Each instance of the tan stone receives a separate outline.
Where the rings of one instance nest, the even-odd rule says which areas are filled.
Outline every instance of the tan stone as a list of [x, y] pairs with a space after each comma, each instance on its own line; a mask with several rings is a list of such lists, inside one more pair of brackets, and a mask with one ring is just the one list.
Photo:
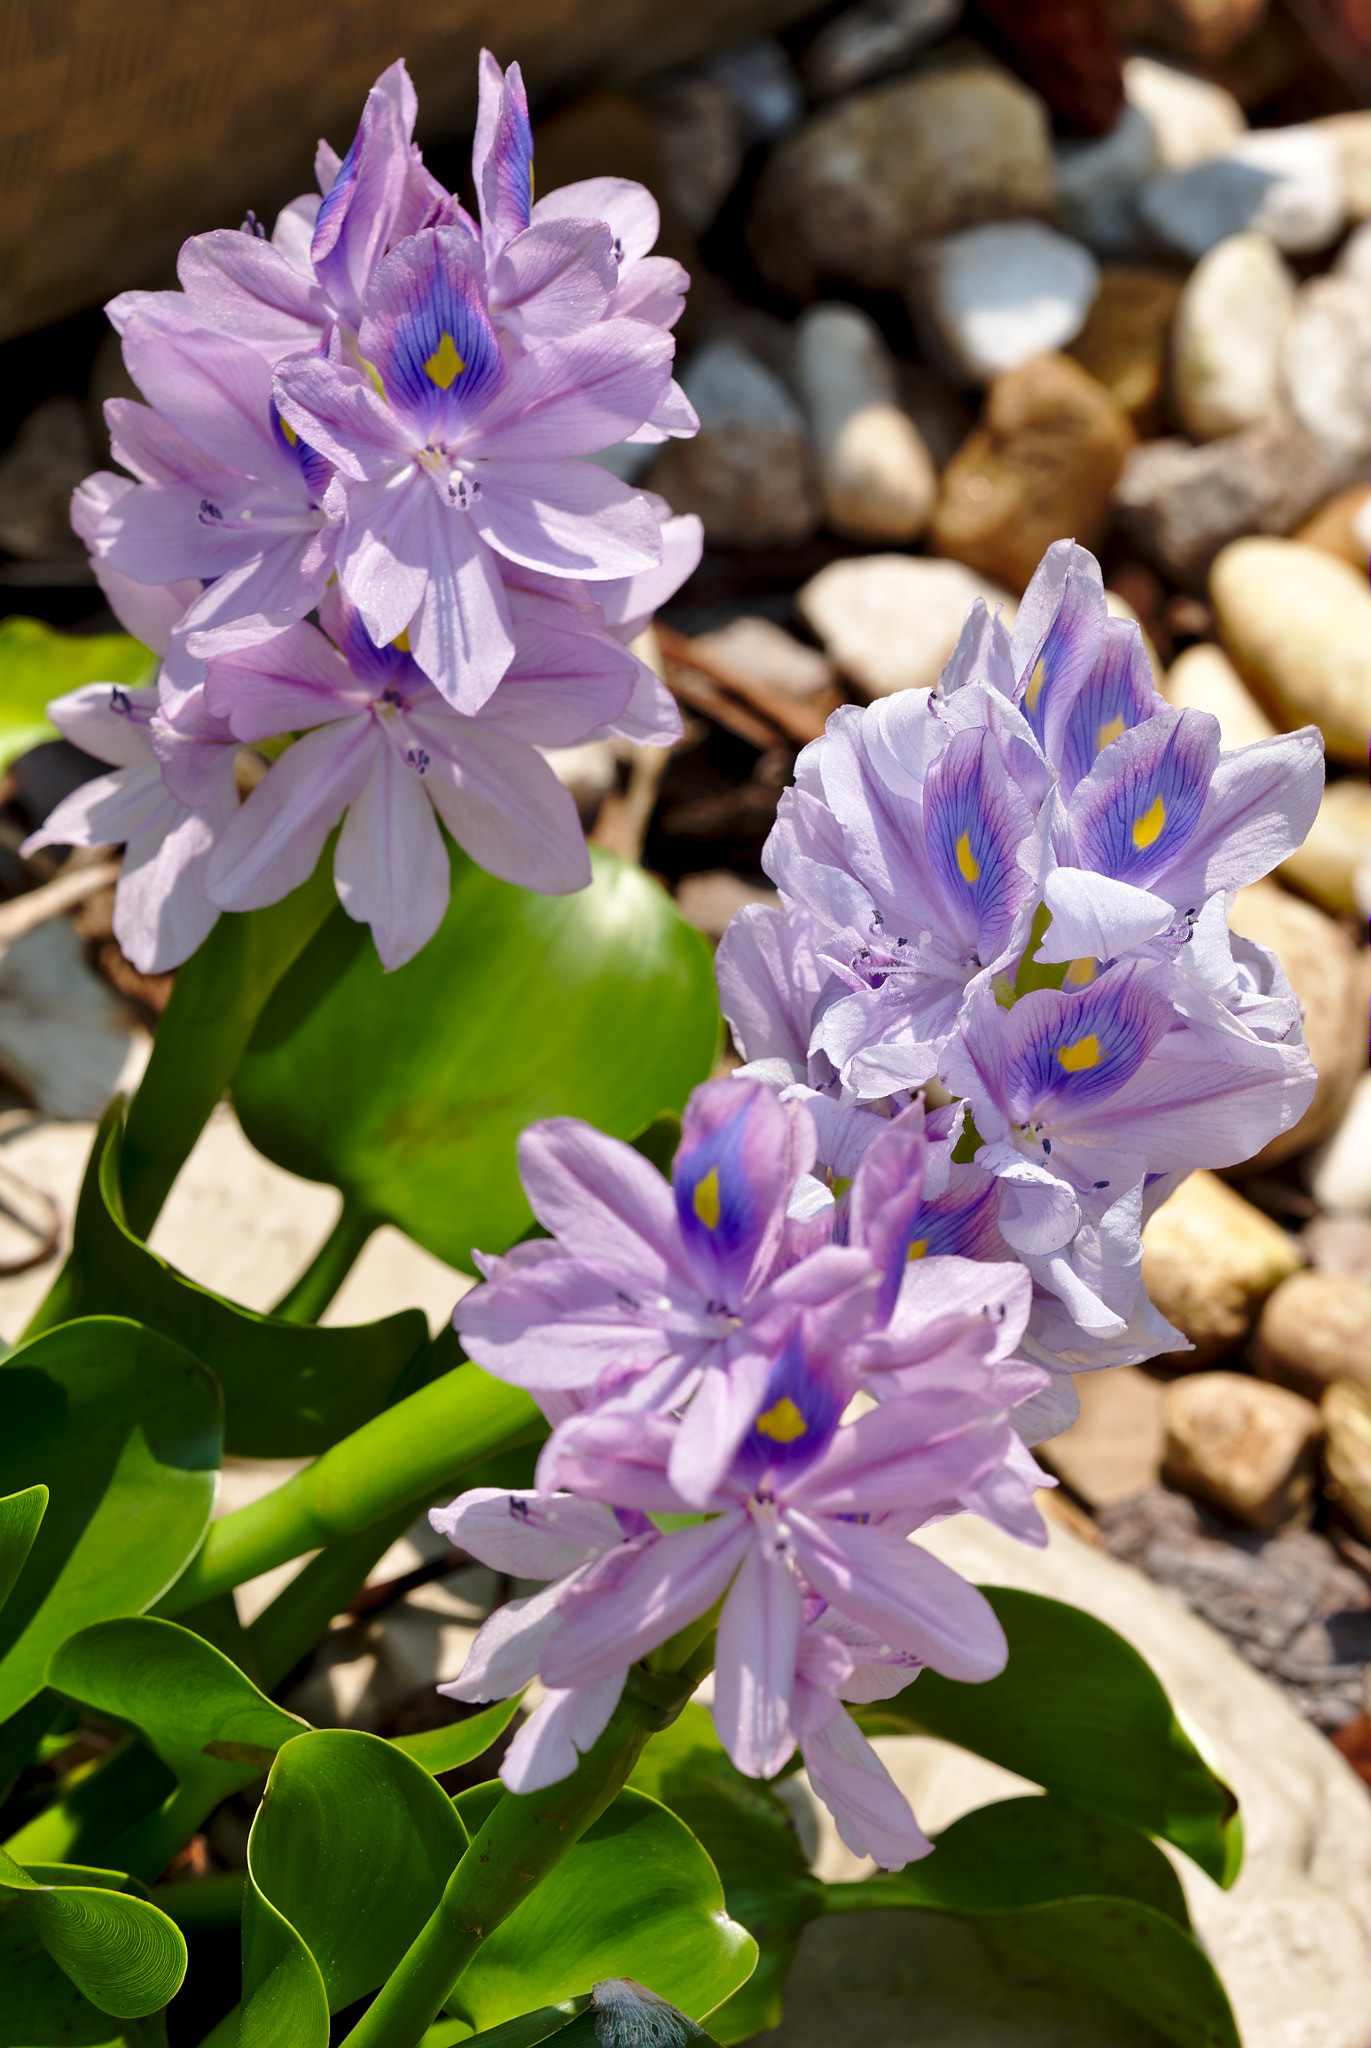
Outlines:
[[1065, 351], [1108, 390], [1116, 403], [1143, 432], [1156, 431], [1161, 426], [1161, 402], [1166, 370], [1168, 333], [1184, 281], [1173, 272], [1124, 266], [1103, 266], [1100, 275], [1100, 287], [1081, 332]]
[[982, 420], [946, 470], [931, 533], [934, 549], [1022, 592], [1051, 542], [1067, 534], [1090, 546], [1100, 533], [1110, 497], [1134, 437], [1129, 420], [1101, 384], [1067, 356], [1046, 353], [1006, 373], [991, 384]]
[[911, 250], [921, 241], [985, 222], [1052, 213], [1055, 190], [1047, 109], [1037, 95], [999, 67], [975, 56], [941, 63], [906, 79], [854, 96], [805, 122], [774, 148], [757, 188], [746, 235], [766, 281], [794, 298], [811, 298], [824, 277], [842, 278], [877, 289], [903, 285]]
[[1337, 151], [1342, 170], [1345, 206], [1351, 220], [1364, 220], [1371, 215], [1371, 125], [1364, 111], [1349, 111], [1319, 118], [1309, 124], [1329, 135]]
[[1266, 1166], [1317, 1143], [1338, 1124], [1366, 1061], [1366, 953], [1358, 950], [1343, 929], [1313, 905], [1302, 902], [1268, 879], [1237, 892], [1229, 917], [1230, 928], [1274, 951], [1302, 1006], [1306, 1038], [1319, 1077], [1312, 1102], [1297, 1124], [1272, 1139], [1250, 1164]]
[[1357, 484], [1337, 494], [1318, 509], [1292, 537], [1299, 542], [1334, 555], [1365, 573], [1371, 556], [1371, 485]]
[[1186, 284], [1177, 308], [1171, 350], [1172, 394], [1177, 416], [1193, 440], [1207, 441], [1270, 419], [1281, 393], [1281, 350], [1295, 307], [1296, 281], [1269, 236], [1256, 231], [1225, 236], [1200, 259]]
[[865, 697], [878, 697], [906, 688], [932, 688], [956, 644], [968, 611], [979, 595], [994, 609], [1003, 606], [1006, 626], [1012, 626], [1016, 605], [1006, 590], [957, 563], [896, 554], [880, 554], [832, 562], [810, 579], [797, 594], [798, 610], [844, 675]]
[[1123, 1366], [1104, 1371], [1076, 1374], [1075, 1382], [1081, 1405], [1080, 1415], [1068, 1431], [1037, 1448], [1035, 1455], [1094, 1510], [1132, 1498], [1157, 1480], [1164, 1448], [1164, 1385], [1135, 1367]]
[[1263, 1298], [1303, 1265], [1299, 1250], [1287, 1233], [1211, 1172], [1193, 1172], [1151, 1218], [1143, 1230], [1142, 1278], [1149, 1295], [1162, 1314], [1192, 1342], [1195, 1353], [1183, 1355], [1183, 1362], [1204, 1365], [1243, 1343]]
[[1231, 542], [1215, 559], [1210, 574], [1210, 593], [1222, 637], [1239, 671], [1280, 725], [1289, 730], [1311, 720], [1319, 725], [1331, 756], [1364, 765], [1371, 736], [1371, 597], [1364, 574], [1322, 550], [1293, 541], [1255, 536]]
[[1223, 650], [1212, 643], [1197, 643], [1181, 653], [1161, 684], [1161, 694], [1176, 708], [1203, 711], [1219, 719], [1222, 749], [1244, 746], [1274, 736], [1275, 728], [1252, 696]]
[[897, 367], [875, 322], [854, 307], [828, 304], [810, 308], [797, 324], [793, 371], [810, 427], [827, 523], [836, 532], [864, 540], [905, 543], [923, 532], [937, 496], [937, 473], [917, 427], [897, 402]]
[[1166, 1390], [1164, 1474], [1171, 1484], [1183, 1491], [1208, 1500], [1251, 1527], [1271, 1530], [1298, 1525], [1312, 1512], [1317, 1449], [1323, 1431], [1318, 1409], [1310, 1402], [1284, 1388], [1229, 1372], [1204, 1372], [1178, 1379]]
[[1330, 784], [1325, 790], [1315, 821], [1304, 843], [1280, 865], [1281, 876], [1333, 914], [1358, 916], [1356, 880], [1371, 854], [1371, 790], [1365, 782], [1351, 779]]
[[1319, 1408], [1326, 1434], [1324, 1458], [1328, 1492], [1338, 1512], [1365, 1542], [1371, 1542], [1371, 1396], [1362, 1388], [1345, 1381], [1335, 1383], [1325, 1391]]
[[1354, 1382], [1371, 1394], [1371, 1288], [1365, 1276], [1307, 1271], [1286, 1278], [1262, 1307], [1253, 1358], [1262, 1376], [1316, 1401], [1334, 1381]]

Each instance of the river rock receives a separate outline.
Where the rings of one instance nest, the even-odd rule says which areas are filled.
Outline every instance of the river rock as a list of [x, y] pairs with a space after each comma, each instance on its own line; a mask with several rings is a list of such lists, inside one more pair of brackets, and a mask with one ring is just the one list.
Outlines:
[[1371, 128], [1364, 111], [1350, 111], [1321, 117], [1309, 124], [1330, 137], [1337, 152], [1342, 170], [1344, 202], [1349, 219], [1364, 221], [1371, 215]]
[[1078, 1418], [1065, 1433], [1036, 1448], [1035, 1455], [1094, 1511], [1136, 1496], [1158, 1480], [1164, 1444], [1164, 1384], [1134, 1366], [1122, 1366], [1099, 1372], [1082, 1372], [1074, 1376], [1081, 1406]]
[[1300, 1269], [1303, 1257], [1288, 1234], [1214, 1174], [1199, 1170], [1190, 1175], [1148, 1221], [1143, 1230], [1142, 1277], [1150, 1298], [1168, 1320], [1190, 1340], [1195, 1351], [1178, 1355], [1178, 1363], [1202, 1367], [1243, 1344], [1262, 1302], [1278, 1285]]
[[977, 385], [1072, 340], [1083, 326], [1099, 284], [1099, 270], [1087, 248], [1038, 222], [1021, 220], [988, 224], [923, 244], [915, 257], [909, 284], [910, 306], [927, 352], [957, 380]]
[[1328, 1492], [1338, 1513], [1346, 1520], [1363, 1543], [1371, 1542], [1371, 1396], [1361, 1387], [1341, 1380], [1328, 1388], [1321, 1399], [1320, 1412], [1325, 1433], [1324, 1460]]
[[1332, 497], [1292, 536], [1298, 541], [1334, 555], [1365, 572], [1371, 557], [1371, 486], [1356, 484]]
[[1166, 1438], [1163, 1471], [1171, 1486], [1209, 1501], [1251, 1528], [1277, 1530], [1306, 1522], [1312, 1509], [1322, 1425], [1316, 1405], [1285, 1389], [1230, 1372], [1202, 1372], [1180, 1378], [1167, 1391], [1165, 1407]]
[[814, 116], [773, 149], [758, 184], [747, 228], [748, 244], [767, 283], [794, 298], [811, 299], [825, 276], [876, 288], [903, 286], [911, 252], [920, 242], [992, 220], [1051, 214], [1055, 192], [1047, 113], [1041, 100], [1000, 67], [975, 56], [934, 64], [916, 76], [853, 97]]
[[1248, 1166], [1267, 1166], [1319, 1142], [1338, 1125], [1366, 1062], [1366, 960], [1340, 925], [1310, 904], [1301, 901], [1268, 879], [1238, 890], [1228, 916], [1232, 930], [1274, 951], [1302, 1007], [1305, 1033], [1319, 1078], [1311, 1104], [1297, 1124], [1272, 1139]]
[[864, 4], [848, 7], [824, 24], [801, 57], [801, 74], [813, 100], [831, 99], [903, 68], [958, 24], [962, 11], [962, 0], [864, 0]]
[[699, 74], [677, 74], [655, 85], [649, 99], [657, 139], [662, 197], [679, 222], [694, 235], [710, 227], [741, 169], [746, 147], [742, 115], [732, 95], [715, 79]]
[[1257, 231], [1230, 236], [1210, 249], [1197, 265], [1180, 296], [1173, 333], [1172, 388], [1177, 413], [1190, 436], [1205, 442], [1270, 418], [1282, 392], [1282, 352], [1296, 303], [1295, 281], [1269, 236]]
[[1265, 1303], [1259, 1320], [1253, 1356], [1260, 1375], [1317, 1402], [1330, 1384], [1343, 1379], [1371, 1391], [1371, 1288], [1362, 1276], [1305, 1271], [1287, 1277]]
[[1157, 175], [1184, 170], [1217, 154], [1247, 131], [1239, 103], [1221, 87], [1156, 58], [1134, 54], [1122, 66], [1126, 109], [1112, 132], [1095, 142], [1059, 142], [1056, 153], [1061, 226], [1102, 253], [1135, 254], [1148, 239], [1137, 207], [1142, 187]]
[[1272, 737], [1277, 730], [1251, 695], [1227, 656], [1213, 643], [1199, 642], [1184, 650], [1167, 673], [1160, 686], [1165, 699], [1176, 708], [1198, 710], [1218, 718], [1224, 751]]
[[1236, 98], [1222, 86], [1157, 57], [1134, 54], [1124, 61], [1124, 82], [1128, 103], [1146, 117], [1155, 140], [1159, 170], [1166, 172], [1184, 171], [1223, 151], [1247, 132], [1247, 121]]
[[1166, 379], [1169, 331], [1184, 284], [1174, 272], [1153, 268], [1107, 265], [1100, 270], [1100, 288], [1090, 308], [1083, 329], [1065, 351], [1103, 385], [1143, 434], [1156, 428], [1160, 419], [1160, 404]]
[[[1371, 1284], [1371, 1143], [1363, 1148], [1359, 1162], [1363, 1169], [1361, 1177], [1364, 1184], [1360, 1213], [1324, 1213], [1313, 1218], [1299, 1235], [1301, 1248], [1313, 1269], [1325, 1273], [1354, 1275]], [[1354, 1096], [1353, 1107], [1344, 1119], [1344, 1124], [1350, 1121], [1356, 1109], [1358, 1099]]]
[[1222, 58], [1256, 28], [1265, 10], [1266, 0], [1106, 0], [1105, 16], [1119, 40], [1154, 45], [1203, 62]]
[[994, 379], [981, 422], [945, 471], [931, 536], [936, 550], [1013, 589], [1023, 590], [1051, 542], [1066, 533], [1090, 547], [1100, 534], [1110, 497], [1133, 439], [1132, 426], [1106, 390], [1067, 356], [1045, 353]]
[[954, 561], [940, 561], [901, 555], [877, 555], [831, 563], [801, 588], [796, 601], [802, 617], [848, 680], [866, 697], [875, 698], [908, 688], [932, 688], [955, 646], [969, 608], [979, 595], [992, 609], [1003, 605], [1006, 625], [1012, 625], [1016, 605], [1009, 592]]
[[1315, 821], [1304, 843], [1280, 865], [1281, 876], [1333, 914], [1354, 917], [1364, 915], [1357, 894], [1358, 881], [1371, 861], [1371, 790], [1364, 781], [1349, 779], [1327, 785]]
[[1328, 1217], [1363, 1219], [1371, 1216], [1371, 1075], [1363, 1074], [1357, 1081], [1346, 1110], [1331, 1139], [1310, 1162], [1309, 1179], [1312, 1194]]
[[95, 460], [83, 405], [74, 396], [47, 397], [21, 421], [16, 438], [0, 458], [0, 547], [23, 560], [68, 562], [84, 560], [85, 550], [70, 525], [70, 495]]
[[1302, 427], [1284, 420], [1253, 426], [1200, 447], [1174, 437], [1145, 442], [1128, 455], [1115, 495], [1116, 522], [1127, 541], [1166, 575], [1191, 590], [1199, 590], [1217, 554], [1240, 536], [1254, 533], [1287, 535], [1342, 481], [1326, 450]]
[[1371, 220], [1361, 224], [1347, 239], [1333, 266], [1333, 274], [1349, 277], [1371, 291]]
[[914, 539], [927, 525], [937, 494], [937, 473], [918, 429], [897, 402], [898, 376], [893, 359], [874, 320], [855, 307], [833, 304], [809, 308], [798, 323], [793, 374], [808, 418], [827, 523], [834, 531], [857, 539], [902, 542]]
[[1211, 599], [1223, 639], [1239, 671], [1279, 724], [1289, 730], [1311, 719], [1319, 725], [1331, 756], [1362, 765], [1371, 739], [1371, 594], [1357, 570], [1320, 550], [1291, 541], [1253, 537], [1233, 542], [1215, 559], [1210, 578]]
[[1294, 418], [1327, 450], [1331, 461], [1351, 479], [1364, 469], [1371, 450], [1371, 382], [1366, 371], [1371, 349], [1371, 297], [1360, 282], [1349, 277], [1332, 275], [1313, 278], [1300, 289], [1281, 349], [1281, 368], [1285, 402]]
[[681, 381], [702, 423], [696, 438], [669, 442], [652, 466], [651, 483], [679, 513], [696, 513], [703, 519], [707, 540], [716, 545], [752, 548], [791, 544], [808, 537], [818, 524], [819, 507], [802, 415], [782, 381], [732, 341], [709, 342], [688, 364]]
[[1227, 236], [1246, 231], [1265, 231], [1282, 251], [1306, 252], [1325, 248], [1336, 239], [1346, 220], [1341, 164], [1334, 144], [1326, 134], [1309, 125], [1249, 132], [1220, 153], [1186, 170], [1165, 174], [1144, 185], [1138, 201], [1141, 218], [1165, 245], [1195, 260]]
[[745, 614], [712, 631], [694, 637], [692, 651], [717, 662], [740, 680], [779, 692], [798, 703], [808, 703], [835, 690], [836, 672], [834, 665], [820, 650], [801, 642], [770, 619]]

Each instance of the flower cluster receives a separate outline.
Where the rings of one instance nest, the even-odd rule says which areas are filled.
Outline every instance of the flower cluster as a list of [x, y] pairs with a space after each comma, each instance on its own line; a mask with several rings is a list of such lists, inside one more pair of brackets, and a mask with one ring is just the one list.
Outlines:
[[1059, 1375], [1061, 1426], [1075, 1410], [1067, 1371], [1136, 1361], [1185, 1344], [1150, 1304], [1140, 1280], [1142, 1222], [1188, 1170], [1239, 1163], [1303, 1114], [1315, 1086], [1296, 999], [1272, 954], [1228, 932], [1228, 893], [1266, 874], [1304, 839], [1321, 797], [1323, 748], [1315, 727], [1222, 754], [1216, 719], [1169, 707], [1157, 693], [1139, 627], [1107, 616], [1099, 564], [1084, 549], [1064, 540], [1051, 547], [1021, 604], [1012, 634], [978, 601], [938, 686], [837, 713], [801, 758], [764, 856], [783, 906], [746, 908], [726, 933], [717, 962], [723, 1005], [750, 1073], [811, 1104], [820, 1125], [822, 1166], [841, 1177], [912, 1092], [948, 1102], [956, 1180], [928, 1218], [928, 1241], [942, 1251], [1023, 1262], [1035, 1294], [1025, 1347]]
[[929, 1521], [971, 1507], [1027, 1541], [1043, 1539], [1031, 1492], [1045, 1481], [1014, 1428], [1049, 1376], [1014, 1354], [1029, 1310], [1031, 1279], [1019, 1266], [920, 1253], [925, 1203], [948, 1196], [950, 1143], [930, 1132], [918, 1103], [886, 1122], [839, 1194], [814, 1172], [820, 1138], [809, 1109], [758, 1081], [718, 1080], [699, 1087], [687, 1108], [670, 1183], [632, 1148], [569, 1119], [534, 1125], [520, 1141], [520, 1170], [536, 1216], [551, 1234], [481, 1263], [487, 1282], [459, 1303], [455, 1320], [468, 1353], [489, 1371], [529, 1389], [554, 1425], [531, 1493], [474, 1489], [431, 1518], [459, 1546], [503, 1572], [552, 1583], [497, 1610], [479, 1632], [461, 1677], [443, 1690], [464, 1701], [507, 1696], [538, 1676], [548, 1690], [508, 1751], [501, 1774], [514, 1790], [531, 1791], [565, 1776], [606, 1725], [633, 1663], [718, 1608], [713, 1711], [721, 1738], [743, 1772], [772, 1776], [797, 1747], [849, 1845], [895, 1868], [928, 1848], [905, 1802], [844, 1705], [897, 1693], [926, 1664], [960, 1679], [985, 1679], [1003, 1666], [1005, 1642], [987, 1601], [908, 1536]]
[[1070, 1374], [1184, 1347], [1141, 1287], [1141, 1223], [1190, 1168], [1238, 1162], [1303, 1113], [1315, 1085], [1295, 999], [1272, 955], [1228, 933], [1228, 892], [1264, 874], [1304, 838], [1320, 798], [1322, 749], [1314, 729], [1221, 755], [1217, 721], [1160, 699], [1137, 626], [1109, 619], [1095, 559], [1067, 540], [1046, 556], [1009, 633], [978, 604], [937, 688], [838, 713], [800, 760], [765, 855], [782, 907], [748, 907], [731, 924], [717, 956], [722, 1002], [747, 1066], [692, 1096], [670, 1184], [630, 1148], [570, 1121], [534, 1125], [520, 1143], [523, 1183], [546, 1236], [490, 1261], [454, 1317], [469, 1354], [488, 1371], [530, 1389], [553, 1426], [532, 1493], [474, 1489], [432, 1520], [474, 1557], [546, 1588], [497, 1610], [478, 1635], [453, 1697], [505, 1697], [538, 1677], [546, 1692], [504, 1761], [505, 1783], [528, 1791], [565, 1777], [607, 1724], [632, 1663], [693, 1628], [717, 1627], [713, 1712], [721, 1740], [744, 1773], [772, 1776], [797, 1748], [851, 1848], [896, 1868], [929, 1846], [846, 1706], [891, 1696], [927, 1665], [964, 1681], [993, 1675], [1005, 1646], [985, 1599], [909, 1538], [933, 1520], [969, 1508], [1025, 1541], [1044, 1540], [1031, 1492], [1044, 1478], [1025, 1447], [1068, 1425], [1077, 1407]]
[[[127, 292], [108, 309], [145, 404], [119, 399], [106, 405], [113, 455], [128, 474], [99, 473], [77, 489], [72, 516], [116, 615], [162, 659], [156, 683], [136, 692], [91, 686], [51, 707], [58, 728], [113, 769], [66, 800], [29, 844], [127, 843], [114, 929], [127, 955], [149, 972], [183, 961], [224, 910], [277, 901], [309, 874], [340, 819], [334, 874], [345, 909], [371, 926], [384, 964], [399, 966], [432, 936], [447, 902], [448, 864], [438, 820], [473, 858], [503, 878], [550, 893], [584, 887], [590, 869], [574, 806], [539, 753], [602, 734], [668, 744], [681, 729], [671, 698], [627, 643], [699, 559], [700, 527], [586, 459], [619, 442], [693, 433], [696, 420], [672, 378], [673, 337], [687, 279], [677, 263], [652, 255], [658, 209], [640, 185], [599, 177], [532, 201], [532, 138], [520, 73], [483, 54], [473, 166], [479, 221], [435, 181], [412, 141], [417, 102], [401, 62], [377, 80], [345, 158], [320, 145], [317, 195], [287, 205], [268, 240], [257, 222], [192, 238], [179, 256], [180, 292]], [[241, 808], [234, 763], [244, 741], [271, 763]]]

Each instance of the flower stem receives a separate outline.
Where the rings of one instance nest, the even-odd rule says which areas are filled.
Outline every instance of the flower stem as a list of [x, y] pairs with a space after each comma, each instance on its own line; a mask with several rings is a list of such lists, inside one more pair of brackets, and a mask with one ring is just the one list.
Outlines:
[[313, 1324], [328, 1306], [381, 1220], [346, 1198], [338, 1221], [310, 1264], [270, 1312], [277, 1317], [297, 1323]]
[[335, 903], [330, 842], [311, 879], [274, 906], [254, 912], [222, 915], [206, 941], [181, 969], [155, 1038], [153, 1054], [130, 1108], [124, 1139], [122, 1171], [126, 1218], [135, 1234], [145, 1240], [179, 1171], [213, 1109], [225, 1091], [271, 992], [324, 922]]
[[295, 1557], [361, 1531], [406, 1509], [415, 1514], [476, 1461], [535, 1440], [547, 1427], [529, 1395], [489, 1377], [473, 1364], [466, 1362], [397, 1403], [336, 1444], [279, 1489], [213, 1523], [200, 1549], [154, 1611], [163, 1616], [178, 1614]]
[[526, 1795], [504, 1794], [453, 1872], [437, 1908], [373, 2003], [346, 2038], [345, 2048], [415, 2048], [484, 1940], [514, 1911], [601, 1815], [625, 1783], [649, 1738], [677, 1717], [698, 1680], [691, 1674], [650, 1673], [636, 1665], [629, 1675], [623, 1697], [599, 1741], [582, 1758], [574, 1774], [542, 1792]]

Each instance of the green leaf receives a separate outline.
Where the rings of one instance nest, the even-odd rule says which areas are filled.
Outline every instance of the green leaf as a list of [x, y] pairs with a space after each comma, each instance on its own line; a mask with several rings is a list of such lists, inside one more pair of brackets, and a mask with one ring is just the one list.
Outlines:
[[435, 1777], [473, 1761], [489, 1748], [509, 1724], [520, 1704], [520, 1694], [447, 1726], [409, 1736], [391, 1738], [392, 1745], [421, 1765], [424, 1770]]
[[49, 1494], [47, 1486], [39, 1484], [0, 1499], [0, 1608], [5, 1604], [34, 1543], [48, 1503]]
[[214, 1379], [187, 1352], [155, 1332], [115, 1318], [90, 1318], [47, 1333], [0, 1361], [0, 1409], [6, 1421], [0, 1440], [0, 1491], [45, 1483], [51, 1491], [47, 1512], [0, 1618], [0, 1718], [12, 1714], [41, 1688], [49, 1655], [69, 1634], [95, 1621], [142, 1611], [170, 1586], [201, 1542], [212, 1510], [220, 1449], [220, 1401]]
[[1235, 1797], [1204, 1762], [1177, 1720], [1161, 1684], [1139, 1653], [1107, 1625], [1074, 1607], [1014, 1589], [982, 1587], [1005, 1631], [1010, 1650], [1005, 1671], [983, 1684], [960, 1684], [928, 1670], [894, 1699], [857, 1709], [855, 1717], [868, 1734], [915, 1732], [939, 1736], [1002, 1765], [1078, 1806], [1169, 1841], [1218, 1882], [1231, 1885], [1239, 1867], [1242, 1845]]
[[[447, 2010], [481, 2030], [543, 2006], [563, 2002], [604, 1978], [626, 1976], [646, 1984], [694, 2019], [701, 2019], [740, 1987], [752, 1972], [758, 1950], [750, 1934], [727, 1914], [722, 1887], [708, 1856], [680, 1819], [642, 1792], [625, 1790], [529, 1896], [488, 1936], [447, 2002]], [[455, 1806], [474, 1836], [503, 1793], [498, 1781], [460, 1794]]]
[[219, 1297], [182, 1275], [139, 1240], [124, 1222], [120, 1190], [121, 1104], [111, 1103], [93, 1147], [77, 1209], [72, 1252], [58, 1284], [35, 1320], [33, 1331], [88, 1313], [127, 1315], [180, 1341], [217, 1375], [225, 1401], [225, 1449], [235, 1455], [269, 1457], [314, 1456], [389, 1405], [429, 1339], [423, 1312], [409, 1309], [372, 1325], [322, 1329], [261, 1315]]
[[659, 1799], [685, 1822], [708, 1852], [723, 1884], [728, 1912], [752, 1934], [760, 1947], [756, 1971], [713, 2016], [713, 2027], [724, 2041], [738, 2041], [781, 2022], [785, 1981], [803, 1925], [824, 1910], [824, 1886], [810, 1871], [789, 1811], [769, 1787], [738, 1772], [721, 1746], [708, 1710], [690, 1703], [671, 1726], [652, 1738], [630, 1779], [630, 1785]]
[[152, 1816], [110, 1842], [111, 1857], [152, 1878], [223, 1799], [268, 1771], [281, 1745], [304, 1732], [309, 1725], [267, 1699], [227, 1657], [194, 1633], [165, 1620], [141, 1617], [105, 1622], [81, 1631], [59, 1646], [49, 1662], [49, 1682], [70, 1697], [140, 1732], [177, 1780], [178, 1788]]
[[0, 622], [0, 770], [31, 748], [60, 737], [46, 716], [48, 702], [91, 681], [130, 685], [144, 678], [155, 660], [149, 650], [125, 634], [83, 636], [60, 633], [37, 619], [14, 615]]
[[597, 853], [592, 887], [564, 898], [534, 895], [496, 880], [453, 850], [451, 907], [438, 934], [410, 964], [387, 976], [366, 930], [337, 910], [274, 992], [233, 1079], [234, 1100], [245, 1131], [259, 1150], [299, 1175], [336, 1183], [355, 1208], [390, 1221], [448, 1263], [470, 1267], [472, 1247], [503, 1250], [531, 1221], [516, 1171], [515, 1140], [528, 1122], [553, 1115], [577, 1115], [626, 1138], [665, 1108], [677, 1108], [709, 1070], [718, 1042], [719, 1019], [709, 951], [656, 884], [638, 868]]
[[[307, 2048], [327, 2042], [327, 2016], [372, 1990], [391, 1973], [434, 1908], [467, 1845], [467, 1832], [449, 1800], [419, 1765], [379, 1738], [356, 1731], [310, 1731], [287, 1744], [276, 1758], [250, 1837], [244, 1915], [244, 2008], [242, 2042], [264, 2048]], [[315, 1970], [324, 2001], [320, 2033], [320, 2007], [305, 1960]]]
[[126, 1882], [116, 1873], [91, 1871], [63, 1872], [64, 1881], [53, 1882], [48, 1871], [32, 1875], [0, 1849], [0, 1893], [23, 1910], [44, 1948], [76, 1987], [101, 2012], [118, 2018], [143, 2016], [161, 2010], [175, 1994], [184, 1978], [187, 1960], [184, 1939], [173, 1923], [147, 1900], [115, 1888]]

